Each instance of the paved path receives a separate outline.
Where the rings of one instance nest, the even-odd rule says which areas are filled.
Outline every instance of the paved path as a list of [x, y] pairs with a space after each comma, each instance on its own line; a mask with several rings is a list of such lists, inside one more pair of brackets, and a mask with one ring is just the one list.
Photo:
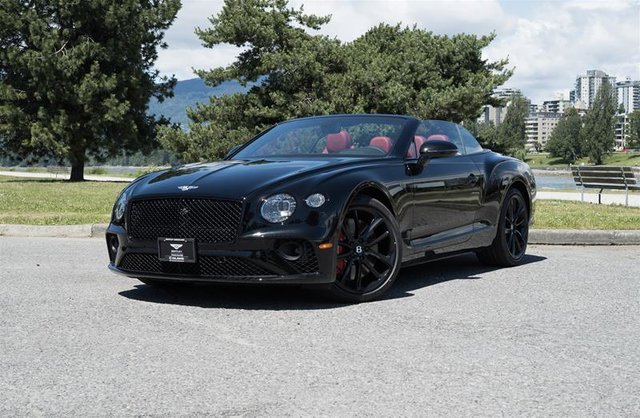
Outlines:
[[0, 416], [188, 416], [363, 416], [640, 416], [640, 279], [640, 247], [531, 247], [526, 265], [510, 269], [492, 269], [480, 266], [472, 255], [403, 270], [387, 300], [359, 305], [337, 305], [321, 300], [312, 292], [278, 287], [240, 288], [197, 286], [162, 291], [106, 271], [106, 251], [102, 240], [0, 238]]
[[[0, 176], [6, 176], [26, 178], [39, 178], [50, 179], [69, 180], [70, 174], [42, 173], [21, 172], [15, 171], [0, 171]], [[134, 179], [125, 177], [86, 175], [84, 175], [85, 180], [93, 181], [116, 182], [130, 182]]]
[[[539, 190], [537, 193], [537, 198], [545, 200], [558, 200], [581, 201], [581, 191], [571, 192], [559, 192], [547, 190]], [[625, 205], [625, 193], [605, 193], [602, 194], [602, 204], [612, 204]], [[598, 203], [598, 196], [597, 191], [589, 190], [584, 193], [584, 202]], [[636, 193], [630, 193], [628, 199], [629, 206], [633, 206], [640, 207], [640, 194]]]

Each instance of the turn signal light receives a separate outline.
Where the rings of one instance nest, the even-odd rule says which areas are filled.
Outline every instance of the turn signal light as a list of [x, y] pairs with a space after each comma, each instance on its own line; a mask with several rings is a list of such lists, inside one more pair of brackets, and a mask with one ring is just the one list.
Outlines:
[[319, 249], [331, 249], [333, 246], [333, 244], [331, 243], [323, 243], [319, 245]]

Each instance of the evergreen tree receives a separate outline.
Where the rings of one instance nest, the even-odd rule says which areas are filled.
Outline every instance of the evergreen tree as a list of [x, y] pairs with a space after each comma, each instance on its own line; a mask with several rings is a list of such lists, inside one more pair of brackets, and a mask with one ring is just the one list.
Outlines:
[[483, 148], [490, 149], [494, 151], [503, 153], [505, 151], [499, 141], [498, 136], [498, 132], [493, 122], [486, 123], [475, 120], [465, 120], [462, 125], [476, 138]]
[[603, 164], [604, 157], [612, 152], [615, 144], [614, 125], [615, 127], [616, 100], [614, 96], [613, 89], [610, 84], [605, 82], [601, 86], [598, 91], [594, 100], [585, 117], [581, 132], [581, 136], [585, 153], [593, 164], [599, 165]]
[[510, 155], [518, 155], [524, 153], [526, 141], [526, 121], [529, 111], [529, 103], [526, 98], [519, 94], [515, 94], [511, 97], [509, 106], [507, 107], [505, 119], [498, 127], [498, 136], [500, 146], [504, 152]]
[[635, 110], [628, 115], [629, 120], [628, 129], [629, 135], [627, 139], [626, 147], [629, 148], [636, 149], [640, 148], [640, 110]]
[[125, 150], [151, 149], [157, 122], [145, 113], [150, 97], [162, 99], [170, 94], [176, 80], [163, 77], [153, 68], [158, 48], [164, 48], [163, 33], [172, 23], [180, 6], [180, 0], [123, 0], [115, 2], [108, 0], [0, 0], [0, 136], [3, 142], [0, 151], [15, 152], [23, 158], [49, 155], [61, 160], [67, 159], [72, 164], [71, 181], [83, 180], [83, 170], [86, 158], [92, 156], [99, 160]]
[[160, 137], [162, 144], [187, 161], [219, 158], [233, 145], [243, 142], [266, 127], [290, 118], [329, 113], [386, 113], [409, 114], [421, 118], [443, 118], [458, 121], [476, 116], [481, 105], [495, 101], [491, 96], [492, 90], [510, 77], [511, 71], [505, 69], [507, 61], [488, 62], [482, 59], [481, 51], [494, 39], [494, 35], [479, 37], [472, 35], [440, 36], [424, 30], [380, 24], [351, 43], [344, 43], [328, 37], [310, 33], [329, 21], [329, 17], [303, 14], [303, 10], [289, 7], [287, 0], [226, 0], [222, 12], [210, 19], [211, 27], [196, 30], [205, 46], [210, 48], [227, 43], [245, 48], [235, 62], [228, 67], [196, 71], [209, 85], [214, 86], [226, 80], [238, 80], [242, 83], [257, 82], [247, 93], [223, 97], [212, 97], [209, 102], [188, 111], [190, 121], [188, 133], [174, 128], [163, 128]]
[[583, 156], [582, 146], [580, 133], [582, 125], [582, 120], [579, 114], [574, 108], [569, 108], [553, 131], [549, 140], [546, 145], [546, 149], [553, 158], [560, 158], [564, 161], [571, 164]]

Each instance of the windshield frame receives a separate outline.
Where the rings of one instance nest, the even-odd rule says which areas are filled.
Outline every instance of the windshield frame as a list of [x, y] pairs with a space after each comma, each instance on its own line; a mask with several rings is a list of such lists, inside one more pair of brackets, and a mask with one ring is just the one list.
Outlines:
[[[337, 115], [327, 115], [293, 119], [276, 124], [263, 131], [228, 154], [224, 159], [229, 160], [237, 159], [242, 160], [265, 159], [273, 158], [292, 159], [325, 158], [382, 158], [395, 157], [399, 156], [404, 149], [408, 147], [408, 138], [412, 137], [416, 129], [421, 122], [417, 119], [409, 116], [381, 114], [341, 114]], [[263, 156], [257, 155], [249, 155], [243, 156], [243, 151], [245, 151], [266, 135], [279, 127], [285, 126], [290, 124], [309, 123], [310, 127], [315, 122], [319, 123], [326, 119], [328, 123], [330, 119], [335, 119], [339, 122], [340, 119], [351, 119], [355, 122], [352, 126], [358, 123], [373, 123], [377, 120], [383, 123], [385, 119], [389, 121], [395, 120], [400, 122], [400, 131], [391, 149], [385, 154], [375, 155], [353, 154], [348, 153], [320, 154], [297, 154], [267, 155]]]

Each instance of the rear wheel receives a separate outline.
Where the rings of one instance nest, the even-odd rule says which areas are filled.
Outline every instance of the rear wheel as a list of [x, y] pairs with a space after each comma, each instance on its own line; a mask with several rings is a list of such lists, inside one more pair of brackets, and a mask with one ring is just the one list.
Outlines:
[[381, 296], [391, 287], [399, 271], [401, 260], [401, 241], [396, 220], [387, 207], [377, 200], [369, 197], [359, 197], [351, 204], [345, 215], [339, 230], [339, 240], [337, 252], [336, 279], [331, 288], [332, 295], [339, 300], [351, 302], [360, 302], [373, 300]]
[[488, 265], [503, 266], [514, 266], [519, 264], [523, 259], [527, 248], [529, 225], [529, 212], [526, 203], [522, 194], [519, 190], [512, 188], [507, 193], [502, 206], [496, 236], [491, 246], [478, 251], [477, 254], [480, 261]]

